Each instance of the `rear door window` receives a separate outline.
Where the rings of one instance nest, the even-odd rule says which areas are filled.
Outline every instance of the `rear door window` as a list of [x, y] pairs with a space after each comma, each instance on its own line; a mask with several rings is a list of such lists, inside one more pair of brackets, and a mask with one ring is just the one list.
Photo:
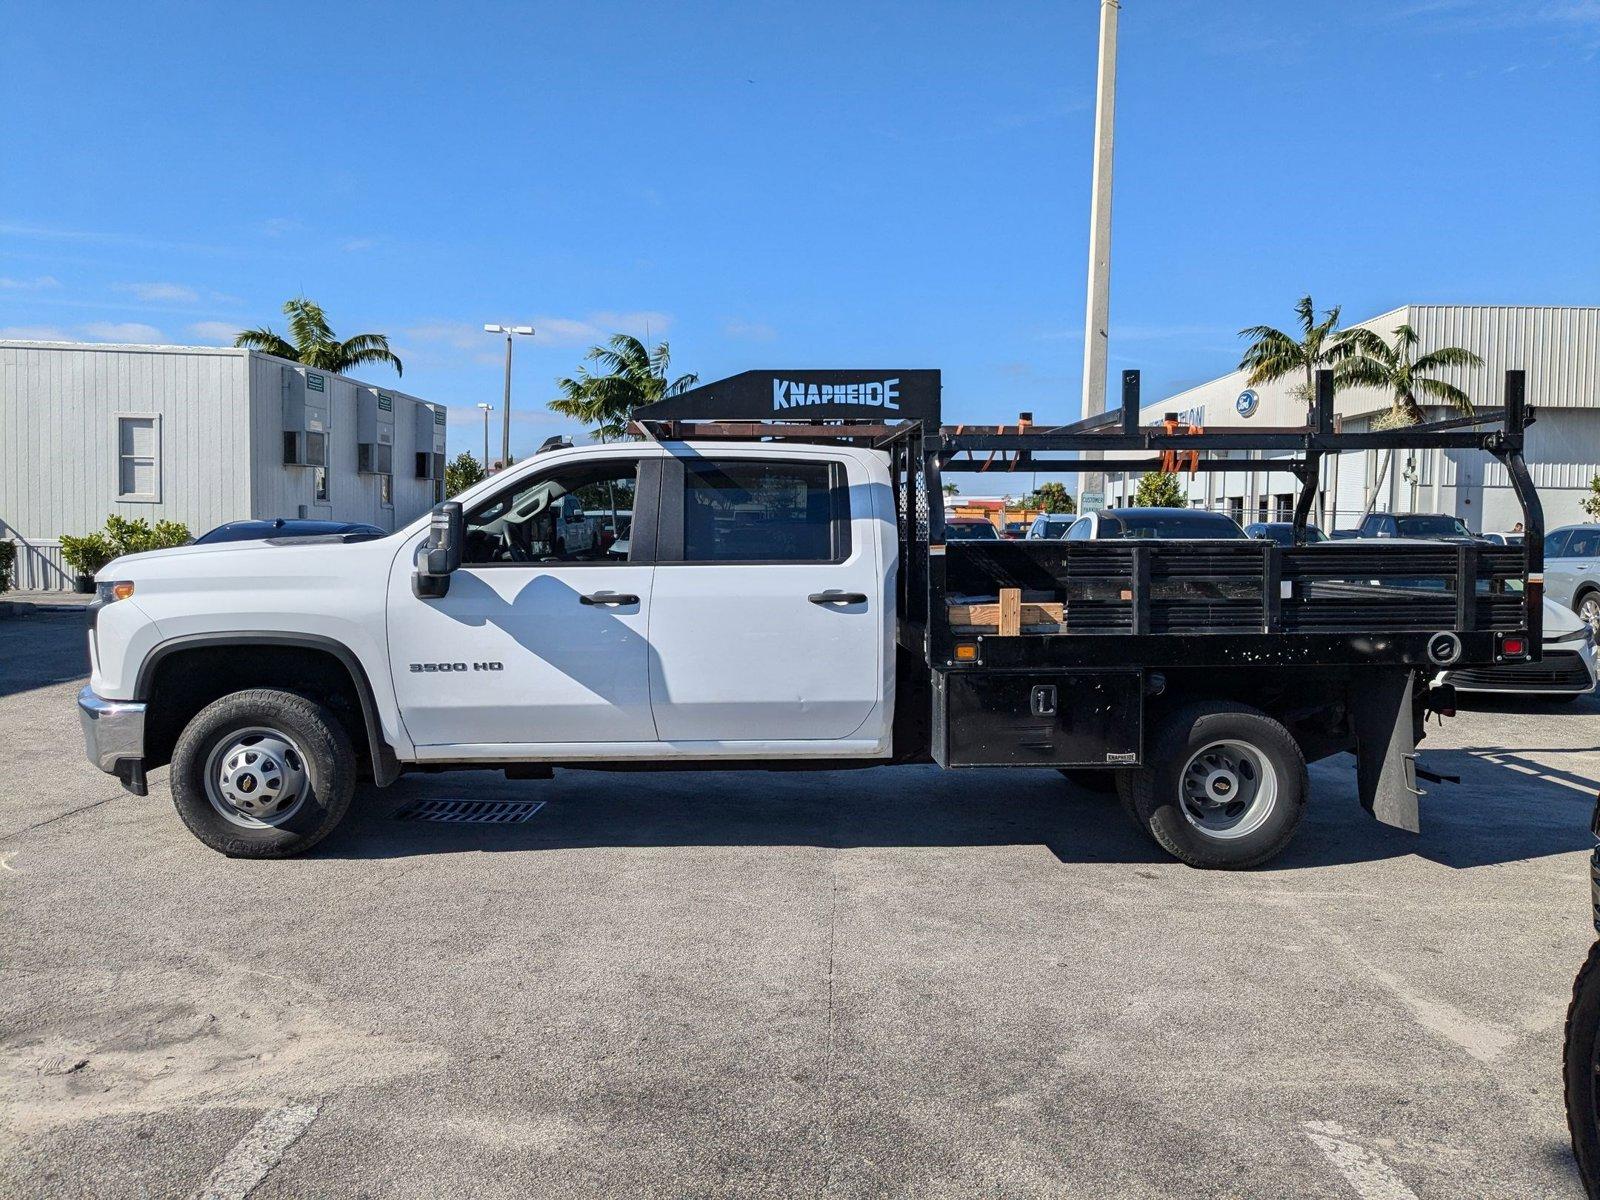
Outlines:
[[850, 554], [849, 498], [842, 464], [823, 462], [784, 462], [755, 459], [685, 460], [681, 560], [686, 563], [774, 562], [809, 563], [843, 562]]

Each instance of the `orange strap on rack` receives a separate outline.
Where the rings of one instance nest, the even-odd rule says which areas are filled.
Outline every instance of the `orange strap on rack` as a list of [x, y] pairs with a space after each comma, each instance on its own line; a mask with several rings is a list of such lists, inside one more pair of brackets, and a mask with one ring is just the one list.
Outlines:
[[[1180, 469], [1186, 469], [1192, 478], [1196, 472], [1198, 463], [1198, 450], [1169, 450], [1162, 451], [1161, 460], [1161, 471], [1166, 474], [1176, 473]], [[1162, 424], [1164, 433], [1170, 436], [1176, 435], [1179, 431], [1179, 422], [1174, 418], [1164, 418]], [[1186, 423], [1182, 431], [1186, 436], [1204, 433], [1203, 427]]]

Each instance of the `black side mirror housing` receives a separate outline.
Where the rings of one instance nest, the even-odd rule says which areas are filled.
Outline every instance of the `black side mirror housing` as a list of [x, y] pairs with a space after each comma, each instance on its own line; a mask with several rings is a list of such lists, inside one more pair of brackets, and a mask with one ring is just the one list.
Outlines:
[[413, 592], [420, 599], [442, 598], [448, 593], [451, 574], [461, 567], [463, 553], [465, 530], [463, 509], [458, 501], [445, 501], [432, 510], [430, 532], [418, 558], [418, 565], [413, 575]]

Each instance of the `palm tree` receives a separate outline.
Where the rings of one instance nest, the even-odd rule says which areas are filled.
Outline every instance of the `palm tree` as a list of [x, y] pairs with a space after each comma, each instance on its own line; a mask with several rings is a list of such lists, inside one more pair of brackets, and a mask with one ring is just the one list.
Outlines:
[[390, 363], [399, 375], [404, 375], [401, 360], [390, 350], [387, 335], [364, 333], [341, 341], [336, 339], [322, 308], [304, 296], [286, 301], [283, 307], [292, 343], [266, 326], [239, 332], [234, 342], [234, 346], [251, 348], [332, 373], [342, 373], [364, 363]]
[[556, 381], [562, 395], [547, 404], [551, 410], [594, 427], [591, 435], [600, 443], [622, 439], [635, 409], [680, 392], [697, 383], [698, 374], [685, 374], [669, 382], [667, 376], [670, 359], [669, 345], [663, 341], [650, 350], [635, 336], [619, 332], [611, 337], [607, 346], [592, 346], [584, 357], [605, 370], [601, 375], [581, 365], [575, 378], [562, 377]]
[[[1345, 354], [1336, 371], [1336, 379], [1342, 386], [1361, 386], [1387, 389], [1391, 395], [1391, 410], [1373, 422], [1376, 428], [1392, 428], [1420, 424], [1425, 417], [1418, 396], [1449, 405], [1464, 415], [1472, 415], [1474, 405], [1465, 390], [1431, 376], [1427, 373], [1450, 367], [1483, 365], [1481, 357], [1464, 348], [1452, 346], [1416, 356], [1420, 338], [1408, 322], [1394, 329], [1395, 341], [1393, 347], [1373, 331], [1359, 328], [1347, 331], [1342, 343]], [[1391, 449], [1385, 454], [1363, 515], [1372, 512], [1394, 454]]]
[[1471, 415], [1474, 407], [1466, 391], [1427, 374], [1447, 367], [1481, 367], [1483, 359], [1465, 348], [1451, 346], [1416, 356], [1420, 338], [1408, 323], [1396, 327], [1393, 347], [1371, 330], [1359, 328], [1346, 331], [1342, 340], [1344, 354], [1335, 374], [1341, 386], [1365, 386], [1390, 390], [1392, 398], [1391, 412], [1382, 419], [1382, 427], [1398, 427], [1419, 424], [1425, 419], [1418, 396], [1451, 406], [1464, 415]]
[[1315, 394], [1314, 374], [1319, 367], [1332, 365], [1342, 357], [1346, 333], [1337, 330], [1341, 309], [1337, 306], [1324, 312], [1322, 321], [1318, 323], [1312, 298], [1308, 293], [1295, 304], [1300, 326], [1298, 337], [1273, 327], [1263, 325], [1242, 329], [1239, 336], [1253, 339], [1239, 363], [1239, 370], [1249, 370], [1247, 385], [1253, 387], [1303, 371], [1304, 383], [1293, 386], [1292, 393], [1309, 405]]

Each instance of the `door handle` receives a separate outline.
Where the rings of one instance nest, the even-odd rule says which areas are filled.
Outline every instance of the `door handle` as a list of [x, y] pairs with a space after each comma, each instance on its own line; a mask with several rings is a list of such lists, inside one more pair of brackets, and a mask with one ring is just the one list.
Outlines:
[[639, 599], [638, 595], [600, 592], [592, 594], [580, 594], [579, 599], [580, 603], [587, 606], [600, 606], [604, 605], [617, 606], [638, 605]]
[[808, 598], [809, 602], [818, 605], [841, 604], [859, 604], [866, 603], [868, 599], [866, 594], [855, 592], [847, 592], [829, 591], [809, 594]]

